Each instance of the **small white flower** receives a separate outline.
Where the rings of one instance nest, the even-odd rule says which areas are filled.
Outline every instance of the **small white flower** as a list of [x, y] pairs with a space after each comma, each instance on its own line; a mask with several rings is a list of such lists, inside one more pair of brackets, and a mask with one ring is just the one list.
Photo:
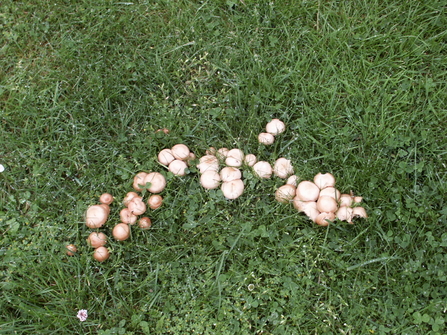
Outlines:
[[77, 316], [80, 320], [81, 321], [85, 321], [87, 319], [88, 315], [87, 310], [79, 310]]
[[0, 165], [0, 173], [4, 171], [5, 169], [5, 168], [1, 163]]

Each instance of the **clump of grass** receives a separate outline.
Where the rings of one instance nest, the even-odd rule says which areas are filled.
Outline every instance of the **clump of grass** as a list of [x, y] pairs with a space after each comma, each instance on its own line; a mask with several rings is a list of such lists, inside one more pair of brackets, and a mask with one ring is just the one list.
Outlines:
[[[217, 333], [228, 334], [337, 333], [445, 334], [445, 300], [447, 224], [445, 148], [446, 98], [445, 6], [441, 3], [357, 1], [347, 3], [310, 1], [298, 4], [246, 1], [132, 3], [99, 1], [94, 4], [38, 1], [31, 4], [6, 1], [1, 19], [4, 39], [0, 48], [0, 120], [2, 130], [0, 160], [6, 169], [0, 176], [0, 250], [1, 306], [0, 329], [2, 333], [61, 333], [136, 334]], [[289, 207], [275, 203], [273, 194], [279, 180], [260, 181], [245, 171], [246, 192], [236, 201], [226, 201], [219, 191], [204, 192], [194, 171], [183, 178], [169, 177], [163, 207], [153, 213], [153, 229], [144, 232], [133, 228], [131, 238], [123, 243], [110, 240], [111, 257], [106, 263], [95, 262], [85, 241], [89, 233], [83, 222], [84, 211], [106, 190], [117, 197], [110, 216], [118, 219], [119, 200], [130, 189], [133, 175], [138, 171], [163, 169], [156, 162], [157, 151], [182, 141], [200, 155], [210, 146], [238, 147], [269, 161], [286, 155], [304, 180], [319, 172], [333, 172], [340, 190], [352, 190], [364, 197], [370, 218], [354, 225], [336, 223], [326, 228], [317, 227]], [[289, 129], [270, 147], [259, 146], [256, 136], [273, 116], [285, 121]], [[79, 246], [75, 257], [65, 256], [64, 245], [69, 242]], [[82, 322], [75, 316], [80, 309], [88, 310], [88, 319]], [[169, 137], [154, 133], [156, 128], [170, 128]], [[114, 219], [103, 230], [109, 234]]]

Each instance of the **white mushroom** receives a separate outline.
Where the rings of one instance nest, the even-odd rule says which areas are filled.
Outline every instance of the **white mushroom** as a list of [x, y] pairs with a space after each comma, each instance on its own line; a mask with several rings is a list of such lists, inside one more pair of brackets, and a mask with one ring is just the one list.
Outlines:
[[220, 176], [218, 172], [212, 170], [208, 170], [203, 173], [200, 178], [200, 182], [202, 186], [206, 189], [216, 189], [220, 184], [221, 180]]
[[170, 172], [177, 176], [182, 176], [186, 175], [186, 169], [188, 168], [187, 163], [182, 160], [175, 159], [175, 160], [170, 163], [168, 168]]
[[258, 135], [258, 139], [259, 143], [266, 145], [270, 145], [274, 143], [274, 136], [272, 134], [268, 133], [261, 133]]
[[221, 188], [222, 191], [224, 195], [227, 199], [235, 199], [242, 195], [244, 189], [244, 185], [242, 180], [241, 179], [237, 179], [232, 181], [222, 183]]
[[253, 154], [249, 154], [245, 156], [244, 161], [248, 166], [252, 167], [257, 161], [257, 157]]
[[266, 126], [266, 131], [271, 134], [273, 135], [277, 135], [285, 131], [285, 124], [281, 121], [278, 119], [272, 119]]
[[219, 171], [219, 162], [216, 156], [210, 155], [205, 155], [199, 159], [199, 163], [197, 166], [198, 170], [199, 168], [200, 173], [204, 173], [204, 172], [209, 170], [214, 171]]
[[244, 159], [244, 154], [242, 150], [238, 149], [230, 149], [225, 160], [225, 164], [228, 166], [236, 167], [240, 167], [241, 166]]
[[335, 185], [335, 178], [331, 173], [327, 173], [323, 174], [322, 173], [318, 173], [314, 178], [314, 183], [321, 189], [332, 186], [333, 188]]
[[241, 179], [242, 175], [240, 170], [234, 167], [224, 167], [220, 172], [220, 179], [224, 182], [232, 181], [233, 180], [237, 179]]
[[188, 147], [186, 145], [182, 144], [175, 144], [171, 149], [173, 157], [179, 160], [186, 160], [189, 156], [190, 151]]
[[296, 196], [303, 201], [316, 201], [318, 198], [320, 191], [320, 190], [317, 185], [310, 181], [302, 181], [297, 185]]
[[293, 167], [290, 160], [287, 159], [282, 157], [276, 160], [273, 168], [274, 174], [280, 178], [284, 179], [289, 177], [289, 176], [293, 174]]
[[161, 150], [158, 155], [158, 161], [162, 164], [166, 166], [168, 166], [175, 158], [172, 153], [171, 149], [166, 149], [168, 148]]
[[253, 169], [256, 175], [260, 178], [269, 179], [271, 176], [273, 171], [271, 166], [268, 162], [264, 161], [258, 161], [253, 167]]
[[292, 185], [286, 184], [278, 188], [275, 193], [275, 199], [279, 202], [284, 203], [288, 203], [292, 201], [295, 196], [296, 191], [296, 187]]

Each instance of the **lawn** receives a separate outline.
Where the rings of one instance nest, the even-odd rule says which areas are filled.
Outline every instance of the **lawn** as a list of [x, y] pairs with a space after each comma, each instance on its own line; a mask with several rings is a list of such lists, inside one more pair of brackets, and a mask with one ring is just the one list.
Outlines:
[[[363, 1], [255, 1], [251, 0], [181, 1], [21, 1], [4, 0], [0, 13], [0, 163], [6, 168], [0, 175], [0, 334], [447, 334], [447, 327], [447, 46], [447, 5], [445, 1]], [[183, 142], [200, 158], [210, 146], [241, 149], [271, 163], [281, 156], [290, 159], [300, 180], [311, 180], [318, 172], [334, 174], [340, 191], [362, 196], [369, 219], [356, 219], [353, 225], [336, 220], [326, 227], [318, 226], [290, 205], [275, 202], [274, 192], [285, 181], [276, 177], [260, 180], [250, 168], [243, 168], [244, 195], [227, 201], [220, 190], [204, 190], [196, 167], [192, 165], [185, 177], [175, 176], [157, 161], [158, 151]], [[163, 172], [167, 179], [163, 206], [147, 213], [153, 224], [148, 231], [132, 225], [130, 239], [121, 242], [109, 237], [110, 259], [101, 263], [94, 260], [86, 239], [92, 230], [85, 225], [84, 213], [106, 191], [115, 197], [107, 224], [98, 230], [110, 236], [127, 192], [132, 191], [133, 176], [142, 170]], [[288, 128], [269, 147], [258, 143], [257, 137], [273, 117], [283, 120]], [[72, 257], [66, 255], [66, 244], [75, 244], [79, 251]], [[79, 309], [89, 312], [85, 322], [77, 318]], [[155, 131], [161, 128], [170, 129], [169, 135]]]

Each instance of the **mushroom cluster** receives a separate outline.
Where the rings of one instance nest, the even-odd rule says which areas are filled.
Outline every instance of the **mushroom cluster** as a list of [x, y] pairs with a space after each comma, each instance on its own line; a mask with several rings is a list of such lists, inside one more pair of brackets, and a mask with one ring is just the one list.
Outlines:
[[158, 161], [165, 166], [167, 166], [169, 171], [178, 176], [182, 176], [186, 175], [186, 171], [188, 167], [188, 161], [195, 159], [195, 156], [185, 144], [175, 144], [171, 149], [166, 148], [160, 151], [158, 155]]
[[258, 141], [262, 144], [266, 145], [270, 145], [274, 143], [275, 137], [277, 135], [285, 131], [285, 123], [278, 119], [274, 119], [267, 123], [266, 128], [266, 132], [263, 132], [258, 135]]
[[366, 209], [357, 205], [362, 201], [362, 197], [355, 196], [352, 194], [341, 194], [339, 190], [335, 188], [335, 177], [329, 173], [318, 173], [312, 181], [303, 180], [296, 186], [289, 182], [277, 189], [275, 196], [276, 200], [285, 203], [292, 202], [295, 209], [306, 214], [312, 221], [321, 226], [326, 226], [337, 218], [338, 220], [353, 223], [353, 218], [358, 217], [367, 218]]
[[[322, 226], [326, 226], [336, 219], [350, 223], [357, 217], [367, 218], [366, 210], [358, 204], [362, 202], [362, 197], [351, 194], [342, 194], [335, 187], [335, 177], [329, 173], [318, 173], [312, 181], [302, 181], [298, 183], [299, 179], [294, 173], [294, 168], [290, 160], [284, 157], [280, 157], [272, 164], [264, 160], [259, 161], [254, 154], [245, 154], [241, 149], [235, 148], [231, 149], [225, 148], [216, 149], [211, 147], [197, 160], [193, 152], [184, 144], [179, 143], [170, 148], [163, 149], [157, 154], [158, 162], [164, 166], [173, 174], [177, 176], [185, 176], [192, 162], [197, 162], [196, 166], [200, 174], [200, 183], [204, 189], [210, 190], [220, 188], [227, 199], [236, 199], [243, 194], [244, 186], [241, 169], [249, 167], [254, 174], [261, 179], [267, 179], [273, 176], [283, 179], [287, 182], [275, 191], [275, 199], [282, 203], [292, 203], [299, 212], [303, 212], [314, 222]], [[134, 176], [132, 185], [134, 190], [126, 194], [122, 202], [124, 206], [119, 213], [120, 223], [116, 224], [112, 231], [113, 237], [118, 241], [125, 241], [130, 237], [132, 225], [137, 225], [142, 229], [149, 229], [152, 225], [151, 219], [144, 215], [148, 208], [155, 210], [161, 207], [164, 199], [160, 194], [166, 187], [166, 179], [162, 173], [155, 172], [139, 172]], [[105, 193], [99, 199], [100, 204], [90, 206], [87, 210], [85, 216], [85, 225], [91, 229], [99, 229], [107, 222], [110, 212], [110, 205], [114, 199], [112, 195]], [[110, 254], [106, 246], [107, 237], [103, 232], [95, 231], [90, 233], [87, 239], [88, 244], [95, 249], [93, 256], [99, 261], [105, 261]], [[280, 119], [272, 119], [266, 126], [266, 132], [259, 134], [258, 139], [260, 143], [268, 145], [273, 143], [276, 136], [285, 131], [285, 125]], [[77, 251], [76, 245], [71, 244], [66, 247], [66, 253], [73, 256]], [[150, 193], [147, 201], [143, 200], [143, 196], [146, 192]], [[165, 129], [160, 129], [156, 132], [170, 133]], [[137, 192], [143, 192], [142, 196]]]

